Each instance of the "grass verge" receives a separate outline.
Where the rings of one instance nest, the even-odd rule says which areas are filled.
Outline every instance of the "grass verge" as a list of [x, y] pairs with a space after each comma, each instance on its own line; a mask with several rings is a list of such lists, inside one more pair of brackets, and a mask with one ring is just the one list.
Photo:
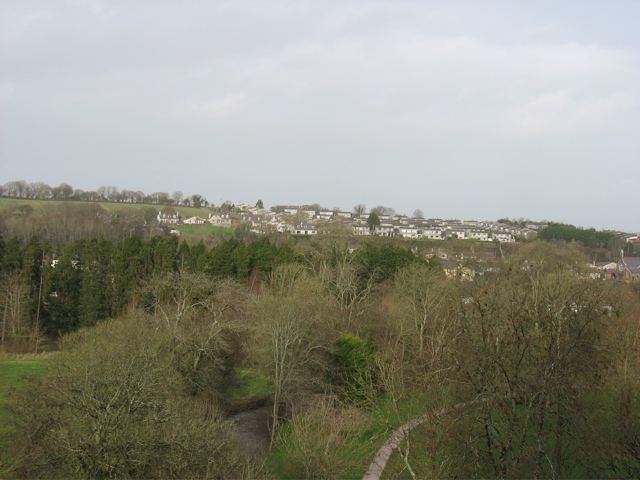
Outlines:
[[5, 407], [9, 392], [13, 389], [18, 389], [23, 387], [28, 382], [28, 378], [44, 375], [46, 371], [46, 359], [42, 356], [28, 356], [12, 357], [0, 356], [0, 452], [4, 452], [0, 456], [0, 478], [10, 478], [10, 469], [11, 459], [7, 458], [5, 454], [8, 438], [14, 431], [13, 419], [10, 413]]

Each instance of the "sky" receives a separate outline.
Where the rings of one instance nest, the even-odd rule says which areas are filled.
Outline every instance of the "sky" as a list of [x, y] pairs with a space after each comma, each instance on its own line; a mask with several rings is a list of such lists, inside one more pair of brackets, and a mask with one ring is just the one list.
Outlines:
[[587, 228], [640, 232], [640, 1], [634, 0], [319, 1], [71, 0], [0, 0], [0, 185], [17, 179], [56, 186], [64, 182], [86, 191], [108, 186], [137, 191], [200, 194], [216, 205], [230, 199], [234, 204], [314, 204], [350, 211], [357, 204], [390, 207], [405, 215], [421, 209], [427, 218], [493, 220], [506, 217], [563, 222]]

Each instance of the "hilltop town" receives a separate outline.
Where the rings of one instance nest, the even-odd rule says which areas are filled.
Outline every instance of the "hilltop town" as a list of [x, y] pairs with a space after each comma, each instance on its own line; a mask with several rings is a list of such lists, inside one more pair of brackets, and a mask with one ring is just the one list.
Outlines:
[[[302, 206], [278, 205], [269, 209], [243, 204], [236, 207], [234, 213], [228, 212], [209, 213], [207, 217], [195, 216], [182, 219], [173, 207], [165, 207], [157, 214], [158, 223], [166, 225], [202, 225], [206, 224], [230, 227], [242, 224], [247, 225], [251, 232], [260, 234], [279, 233], [287, 233], [299, 235], [315, 235], [327, 232], [339, 232], [347, 234], [370, 236], [397, 237], [414, 239], [444, 240], [451, 238], [484, 242], [513, 242], [519, 240], [531, 241], [537, 237], [539, 231], [548, 226], [547, 222], [522, 221], [522, 225], [496, 221], [484, 221], [412, 217], [391, 213], [377, 213], [375, 209], [368, 213], [361, 211], [360, 213], [335, 210], [326, 210]], [[640, 242], [639, 235], [617, 231], [612, 233], [627, 242]]]

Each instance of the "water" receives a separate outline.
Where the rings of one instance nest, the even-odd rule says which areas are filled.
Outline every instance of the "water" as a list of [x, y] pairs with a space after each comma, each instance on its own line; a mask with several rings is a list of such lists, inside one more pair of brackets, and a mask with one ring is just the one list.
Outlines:
[[251, 455], [261, 456], [268, 451], [270, 440], [270, 431], [269, 427], [270, 417], [270, 406], [263, 406], [240, 412], [229, 417], [228, 420], [235, 424], [236, 436], [238, 443], [242, 449]]

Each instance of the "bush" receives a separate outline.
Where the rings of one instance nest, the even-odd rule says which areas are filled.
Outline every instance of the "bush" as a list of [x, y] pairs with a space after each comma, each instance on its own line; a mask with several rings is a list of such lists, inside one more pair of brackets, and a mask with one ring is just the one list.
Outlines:
[[186, 478], [239, 478], [244, 468], [240, 456], [236, 454], [230, 424], [224, 420], [217, 409], [196, 397], [186, 394], [185, 381], [174, 367], [171, 357], [166, 350], [166, 338], [163, 331], [153, 327], [151, 319], [137, 316], [104, 322], [95, 327], [82, 330], [65, 338], [61, 354], [53, 360], [46, 377], [21, 391], [13, 401], [13, 410], [18, 422], [13, 447], [17, 475], [31, 478], [158, 478], [163, 477]]

